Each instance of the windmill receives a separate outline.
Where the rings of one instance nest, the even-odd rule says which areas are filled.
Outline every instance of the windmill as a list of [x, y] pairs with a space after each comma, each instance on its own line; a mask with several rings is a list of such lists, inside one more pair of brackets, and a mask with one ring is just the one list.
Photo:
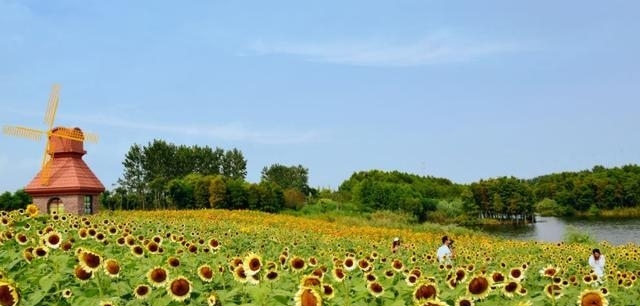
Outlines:
[[54, 83], [50, 94], [47, 107], [44, 118], [44, 122], [47, 126], [47, 130], [42, 130], [19, 126], [3, 126], [3, 134], [31, 139], [39, 142], [46, 135], [46, 144], [43, 156], [40, 175], [40, 183], [43, 187], [49, 185], [49, 181], [51, 174], [51, 165], [56, 155], [56, 144], [61, 145], [65, 142], [55, 141], [57, 139], [66, 139], [81, 143], [87, 141], [95, 143], [98, 139], [97, 135], [83, 132], [79, 128], [53, 127], [59, 101], [59, 94], [60, 86]]

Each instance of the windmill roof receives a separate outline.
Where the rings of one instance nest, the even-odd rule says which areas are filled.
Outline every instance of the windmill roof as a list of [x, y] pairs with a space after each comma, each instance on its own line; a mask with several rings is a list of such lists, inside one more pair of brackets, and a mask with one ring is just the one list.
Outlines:
[[48, 185], [43, 185], [41, 179], [42, 169], [25, 188], [26, 192], [33, 195], [44, 194], [57, 194], [80, 193], [96, 194], [102, 192], [106, 189], [99, 180], [79, 155], [68, 155], [53, 158], [49, 162], [49, 180]]

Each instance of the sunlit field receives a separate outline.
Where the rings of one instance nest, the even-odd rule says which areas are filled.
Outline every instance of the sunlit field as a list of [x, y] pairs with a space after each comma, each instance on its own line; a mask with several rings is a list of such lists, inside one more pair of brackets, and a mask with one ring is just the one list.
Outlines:
[[[2, 212], [0, 218], [0, 305], [325, 305], [635, 305], [640, 298], [636, 281], [640, 274], [640, 254], [637, 245], [610, 246], [606, 241], [598, 245], [607, 259], [606, 277], [600, 281], [591, 272], [586, 262], [592, 246], [499, 240], [478, 234], [454, 236], [457, 256], [452, 264], [440, 265], [434, 257], [443, 232], [424, 233], [341, 224], [290, 216], [265, 214], [260, 212], [211, 210], [102, 213], [94, 216], [42, 215], [30, 206], [26, 211]], [[404, 246], [396, 253], [391, 253], [390, 244], [394, 236], [401, 237]]]

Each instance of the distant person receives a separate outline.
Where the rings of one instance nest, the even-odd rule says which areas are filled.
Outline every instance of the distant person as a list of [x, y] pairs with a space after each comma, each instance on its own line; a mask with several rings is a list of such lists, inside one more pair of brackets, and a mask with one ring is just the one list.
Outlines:
[[452, 259], [454, 259], [455, 255], [453, 251], [453, 243], [454, 241], [447, 236], [443, 236], [442, 239], [442, 245], [438, 248], [437, 253], [437, 258], [440, 263], [451, 263]]
[[399, 237], [395, 237], [393, 240], [391, 247], [391, 251], [394, 253], [396, 253], [400, 246], [401, 242]]
[[605, 264], [605, 256], [601, 254], [600, 249], [596, 248], [592, 250], [592, 254], [590, 256], [588, 260], [589, 265], [592, 269], [595, 275], [597, 275], [599, 279], [599, 281], [603, 281]]

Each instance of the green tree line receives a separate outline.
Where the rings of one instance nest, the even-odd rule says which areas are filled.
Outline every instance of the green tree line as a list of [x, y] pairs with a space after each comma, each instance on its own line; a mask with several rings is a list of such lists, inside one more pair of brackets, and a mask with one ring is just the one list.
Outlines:
[[315, 189], [308, 187], [308, 170], [301, 165], [287, 166], [276, 164], [263, 168], [261, 182], [253, 184], [245, 181], [247, 161], [240, 150], [234, 148], [228, 151], [218, 148], [177, 145], [160, 140], [155, 140], [143, 146], [134, 144], [125, 155], [123, 163], [124, 171], [118, 182], [119, 186], [102, 194], [101, 203], [104, 208], [111, 209], [196, 209], [210, 208], [262, 210], [268, 212], [277, 212], [286, 207], [298, 208], [306, 202], [307, 196], [315, 194]]

